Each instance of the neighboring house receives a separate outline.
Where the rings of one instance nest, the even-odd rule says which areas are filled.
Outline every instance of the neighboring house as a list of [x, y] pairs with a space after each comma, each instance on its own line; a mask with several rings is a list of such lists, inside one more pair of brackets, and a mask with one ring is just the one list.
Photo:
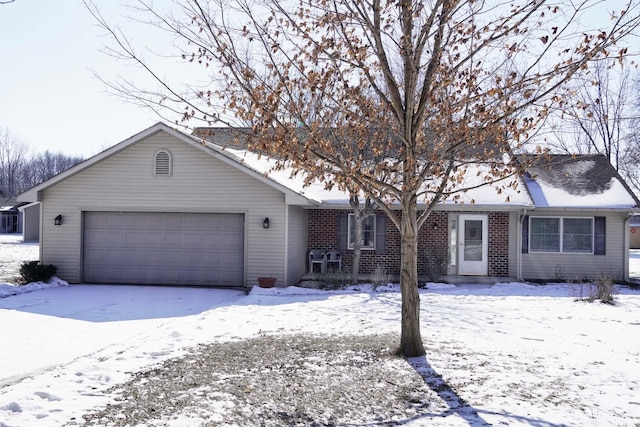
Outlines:
[[19, 208], [28, 203], [19, 203], [13, 197], [8, 199], [0, 199], [0, 233], [5, 234], [18, 233], [22, 233], [22, 214]]
[[[348, 195], [334, 188], [327, 192], [321, 183], [304, 188], [300, 177], [292, 178], [288, 170], [265, 174], [273, 163], [270, 159], [236, 148], [212, 144], [159, 123], [19, 195], [23, 202], [40, 202], [40, 261], [58, 266], [58, 276], [71, 283], [112, 283], [227, 286], [253, 286], [261, 276], [277, 277], [278, 285], [297, 285], [308, 273], [308, 249], [340, 250], [344, 270], [351, 268], [351, 219]], [[603, 156], [564, 157], [554, 166], [538, 165], [520, 180], [519, 189], [500, 194], [488, 186], [464, 194], [465, 205], [443, 202], [419, 232], [419, 273], [426, 276], [433, 268], [434, 260], [443, 260], [447, 276], [525, 279], [590, 278], [605, 270], [620, 281], [628, 277], [628, 216], [638, 210], [639, 203]], [[370, 274], [379, 266], [392, 275], [400, 273], [400, 235], [388, 218], [380, 211], [366, 219], [360, 272]], [[229, 130], [213, 129], [209, 141], [229, 141]]]

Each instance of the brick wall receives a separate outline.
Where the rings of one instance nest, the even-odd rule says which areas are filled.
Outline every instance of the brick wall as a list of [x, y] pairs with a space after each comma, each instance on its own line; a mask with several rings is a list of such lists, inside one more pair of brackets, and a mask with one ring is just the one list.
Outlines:
[[491, 212], [489, 215], [489, 222], [488, 226], [489, 230], [488, 259], [488, 276], [504, 277], [508, 276], [509, 266], [509, 213], [505, 212]]
[[[449, 213], [437, 211], [432, 213], [419, 231], [418, 240], [418, 275], [428, 275], [428, 259], [427, 254], [433, 254], [444, 257], [448, 257], [448, 225]], [[509, 214], [504, 212], [489, 212], [489, 243], [488, 276], [508, 276], [508, 250]], [[308, 233], [309, 249], [334, 250], [338, 248], [338, 214], [350, 214], [350, 210], [339, 210], [313, 209], [309, 212], [309, 228]], [[360, 261], [360, 273], [365, 274], [372, 273], [378, 265], [391, 274], [399, 274], [401, 250], [400, 245], [400, 235], [394, 224], [387, 217], [386, 222], [386, 237], [385, 254], [381, 255], [372, 250], [362, 250]], [[352, 260], [352, 251], [342, 254], [342, 267], [347, 271], [351, 270]], [[376, 215], [384, 215], [379, 210]]]

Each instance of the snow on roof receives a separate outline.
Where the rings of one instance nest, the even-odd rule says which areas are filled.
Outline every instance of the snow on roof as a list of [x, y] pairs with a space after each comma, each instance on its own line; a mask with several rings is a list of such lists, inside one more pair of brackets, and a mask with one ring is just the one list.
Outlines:
[[[294, 173], [293, 168], [285, 168], [281, 170], [272, 170], [276, 163], [273, 158], [243, 149], [224, 147], [217, 147], [229, 156], [286, 187], [312, 200], [329, 205], [345, 205], [349, 203], [349, 194], [333, 186], [330, 190], [326, 189], [325, 183], [316, 180], [307, 186], [304, 185], [304, 172]], [[518, 179], [520, 185], [516, 189], [510, 188], [502, 188], [502, 183], [484, 186], [461, 193], [461, 198], [457, 204], [487, 206], [533, 206], [522, 180]], [[469, 167], [469, 171], [461, 186], [467, 187], [477, 185], [485, 174], [478, 174], [478, 170], [485, 167], [477, 165]], [[457, 203], [452, 200], [447, 200], [443, 204], [451, 206]]]
[[[449, 200], [445, 200], [444, 204], [448, 206], [456, 204], [484, 206], [518, 206], [533, 207], [532, 201], [522, 180], [518, 177], [511, 177], [492, 184], [488, 184], [463, 192], [459, 193], [460, 197], [458, 201]], [[484, 178], [490, 174], [489, 166], [485, 165], [468, 165], [468, 170], [459, 188], [468, 188], [477, 186], [483, 183]], [[505, 184], [517, 179], [518, 186], [515, 189]]]
[[[440, 204], [446, 206], [465, 205], [486, 206], [557, 208], [588, 208], [633, 209], [640, 207], [640, 203], [623, 182], [606, 157], [601, 155], [554, 155], [550, 157], [529, 157], [533, 162], [526, 177], [516, 178], [518, 184], [516, 188], [507, 187], [502, 183], [486, 185], [459, 193], [460, 197], [456, 202], [451, 196]], [[234, 147], [207, 142], [223, 153], [285, 187], [311, 200], [327, 205], [349, 205], [349, 194], [334, 186], [328, 191], [324, 182], [314, 181], [305, 187], [304, 180], [305, 176], [304, 172], [295, 173], [292, 168], [273, 170], [276, 163], [275, 159], [248, 150], [243, 147]], [[467, 173], [459, 188], [472, 187], [481, 183], [483, 178], [489, 173], [487, 165], [469, 165]]]
[[587, 208], [633, 209], [638, 207], [638, 202], [633, 195], [623, 183], [615, 170], [605, 156], [595, 155], [587, 156], [553, 156], [549, 159], [539, 161], [529, 169], [529, 173], [524, 179], [536, 207], [541, 208], [572, 208], [576, 207]]
[[348, 202], [349, 198], [348, 194], [334, 187], [330, 190], [325, 189], [324, 183], [316, 181], [307, 186], [304, 185], [304, 173], [295, 173], [292, 168], [285, 168], [281, 170], [273, 170], [276, 164], [276, 160], [265, 155], [261, 155], [251, 151], [241, 149], [226, 147], [219, 147], [224, 153], [260, 173], [266, 176], [270, 179], [312, 200], [319, 202], [326, 202], [327, 199], [333, 199]]

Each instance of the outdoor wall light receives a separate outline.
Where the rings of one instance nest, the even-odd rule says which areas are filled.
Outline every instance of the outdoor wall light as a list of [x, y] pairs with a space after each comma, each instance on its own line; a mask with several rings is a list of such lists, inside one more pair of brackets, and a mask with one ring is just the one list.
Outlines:
[[268, 217], [266, 217], [263, 222], [262, 225], [264, 229], [268, 229], [270, 226], [270, 221]]
[[432, 225], [433, 230], [437, 230], [438, 229], [438, 225], [435, 221]]
[[59, 213], [54, 219], [54, 225], [58, 226], [62, 224], [63, 217]]

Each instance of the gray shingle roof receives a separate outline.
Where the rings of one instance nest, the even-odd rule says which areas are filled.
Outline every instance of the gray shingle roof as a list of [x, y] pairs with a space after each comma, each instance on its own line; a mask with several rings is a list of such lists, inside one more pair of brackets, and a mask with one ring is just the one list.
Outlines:
[[[525, 180], [537, 207], [549, 203], [544, 207], [563, 206], [575, 206], [581, 200], [581, 205], [588, 207], [620, 206], [624, 205], [636, 208], [640, 206], [640, 202], [604, 155], [554, 155], [542, 156], [527, 155], [518, 157], [524, 164], [528, 165]], [[546, 201], [540, 200], [543, 195]]]

